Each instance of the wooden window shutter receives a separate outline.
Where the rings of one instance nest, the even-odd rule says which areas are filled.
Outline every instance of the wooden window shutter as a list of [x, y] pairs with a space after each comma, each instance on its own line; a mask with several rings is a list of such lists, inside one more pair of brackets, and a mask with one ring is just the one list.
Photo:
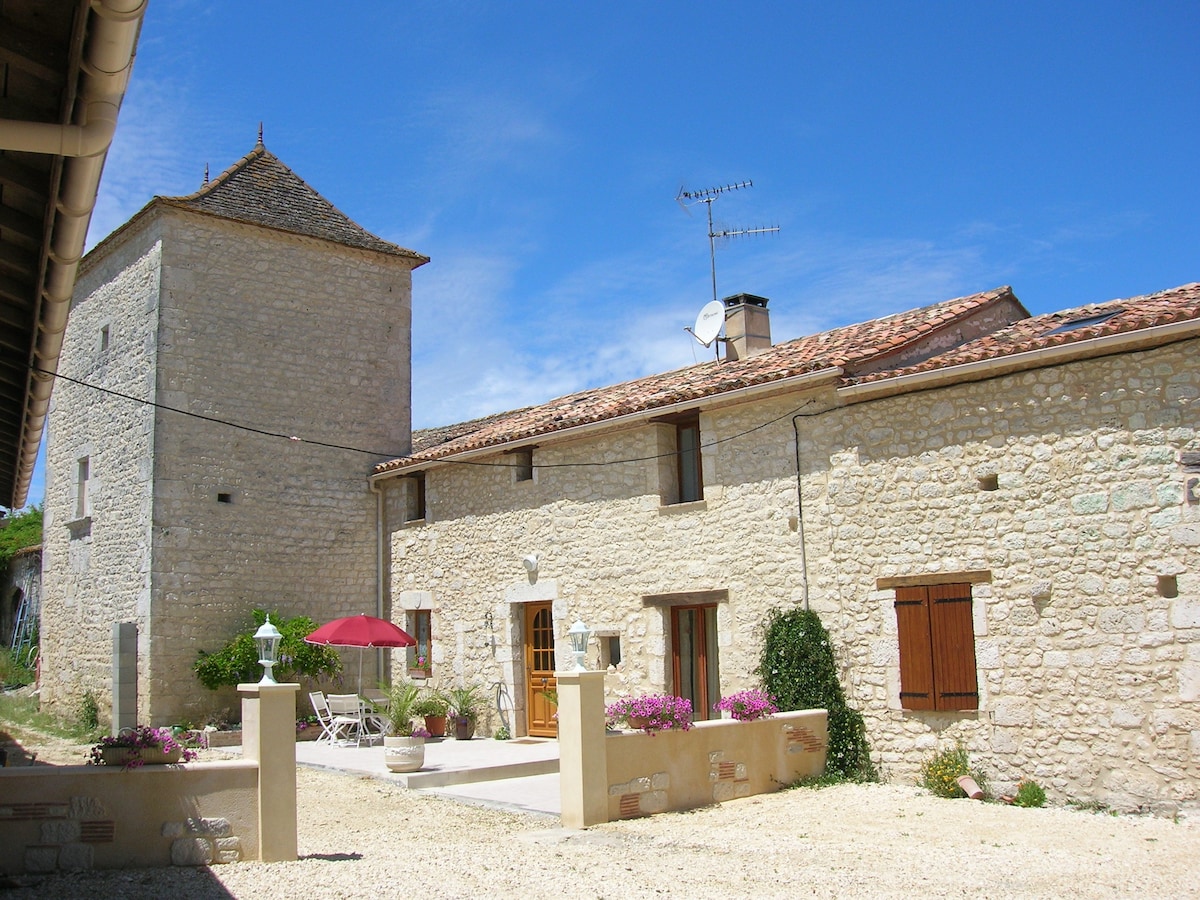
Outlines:
[[900, 661], [900, 697], [902, 707], [906, 709], [935, 709], [934, 678], [928, 591], [923, 587], [901, 587], [896, 589], [895, 607], [899, 637]]
[[978, 708], [978, 688], [974, 642], [971, 589], [969, 583], [928, 586], [932, 657], [936, 688], [935, 708], [949, 710]]

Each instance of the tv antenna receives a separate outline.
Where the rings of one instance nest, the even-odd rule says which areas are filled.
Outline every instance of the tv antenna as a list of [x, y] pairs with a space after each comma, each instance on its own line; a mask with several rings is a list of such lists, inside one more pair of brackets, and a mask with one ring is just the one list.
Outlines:
[[[720, 194], [753, 187], [752, 181], [748, 180], [743, 182], [697, 191], [688, 191], [681, 187], [675, 199], [686, 212], [690, 204], [705, 203], [707, 208], [708, 234], [710, 246], [710, 264], [713, 302], [717, 302], [717, 293], [715, 263], [715, 242], [717, 238], [729, 238], [779, 232], [780, 228], [776, 226], [745, 229], [730, 229], [714, 231], [712, 205]], [[707, 347], [708, 343], [701, 341]]]

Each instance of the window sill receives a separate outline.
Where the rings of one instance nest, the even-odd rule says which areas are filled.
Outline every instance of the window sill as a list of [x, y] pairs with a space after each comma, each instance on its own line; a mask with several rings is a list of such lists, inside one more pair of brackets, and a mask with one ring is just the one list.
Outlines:
[[700, 500], [681, 503], [665, 505], [661, 505], [658, 510], [659, 515], [671, 515], [681, 513], [698, 512], [707, 510], [707, 500]]
[[402, 524], [401, 528], [414, 528], [426, 526], [427, 521], [424, 517], [420, 519], [405, 520]]
[[92, 517], [89, 515], [66, 522], [65, 526], [69, 533], [71, 539], [80, 539], [90, 537], [92, 522]]

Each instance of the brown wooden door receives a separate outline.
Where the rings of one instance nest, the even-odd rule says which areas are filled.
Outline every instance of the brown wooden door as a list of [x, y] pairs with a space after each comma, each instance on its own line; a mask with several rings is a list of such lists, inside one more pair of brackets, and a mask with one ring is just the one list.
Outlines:
[[528, 734], [535, 736], [555, 737], [557, 733], [556, 721], [553, 717], [557, 707], [544, 696], [544, 691], [556, 691], [555, 668], [555, 644], [551, 603], [527, 603], [525, 613], [525, 655], [527, 678], [527, 688]]
[[717, 607], [713, 605], [697, 606], [677, 606], [672, 608], [672, 664], [675, 694], [692, 701], [694, 722], [713, 717], [712, 707], [720, 698], [716, 628]]

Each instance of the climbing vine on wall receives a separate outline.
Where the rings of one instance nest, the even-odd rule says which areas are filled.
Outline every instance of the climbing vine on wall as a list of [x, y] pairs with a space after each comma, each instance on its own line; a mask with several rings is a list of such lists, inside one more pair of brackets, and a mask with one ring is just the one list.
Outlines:
[[848, 706], [840, 682], [829, 636], [816, 613], [810, 610], [794, 609], [785, 611], [772, 609], [762, 624], [765, 632], [760, 663], [757, 672], [766, 690], [775, 697], [780, 710], [823, 708], [828, 712], [829, 743], [826, 774], [857, 781], [874, 781], [879, 777], [871, 760], [862, 714]]
[[[317, 628], [316, 622], [304, 615], [288, 619], [272, 611], [269, 618], [282, 635], [279, 647], [279, 661], [272, 672], [278, 681], [286, 681], [298, 675], [314, 678], [338, 676], [342, 669], [341, 660], [337, 652], [328, 647], [304, 643], [303, 638]], [[247, 626], [218, 651], [211, 653], [201, 650], [193, 669], [202, 684], [212, 690], [225, 686], [256, 682], [261, 678], [262, 670], [258, 663], [259, 655], [253, 632], [266, 621], [267, 612], [257, 608], [253, 613], [253, 627]]]

